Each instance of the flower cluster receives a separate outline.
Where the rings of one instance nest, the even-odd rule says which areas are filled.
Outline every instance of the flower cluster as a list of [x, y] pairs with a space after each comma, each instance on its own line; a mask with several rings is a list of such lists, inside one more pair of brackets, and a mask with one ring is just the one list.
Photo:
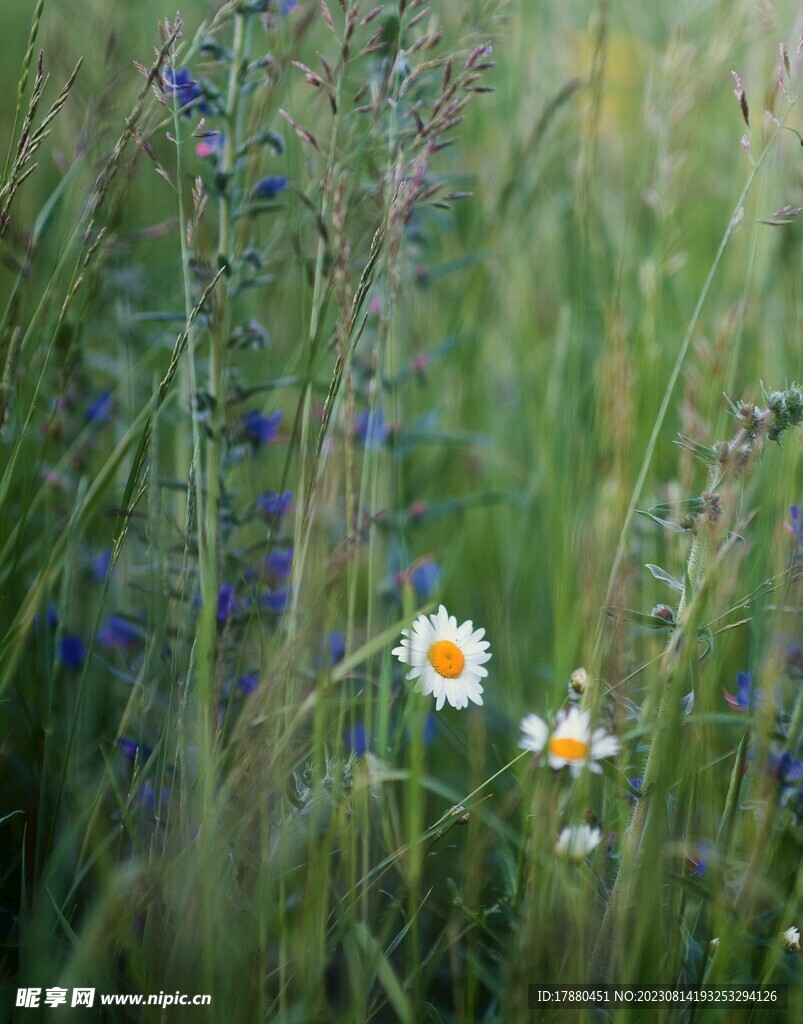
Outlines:
[[[436, 697], [436, 710], [440, 711], [446, 702], [456, 709], [465, 708], [470, 701], [478, 705], [483, 704], [481, 679], [488, 675], [483, 666], [491, 657], [484, 629], [474, 630], [471, 620], [461, 624], [441, 605], [437, 613], [418, 617], [410, 630], [404, 629], [402, 643], [391, 652], [404, 664], [411, 666], [406, 679], [417, 680], [416, 688], [422, 693]], [[601, 727], [592, 728], [590, 711], [572, 706], [559, 713], [552, 728], [535, 713], [522, 718], [520, 747], [538, 755], [546, 750], [548, 763], [556, 771], [568, 766], [571, 776], [578, 777], [585, 768], [596, 773], [601, 773], [600, 761], [614, 757], [620, 750], [619, 740]], [[584, 669], [572, 675], [577, 685], [587, 686], [588, 676]]]

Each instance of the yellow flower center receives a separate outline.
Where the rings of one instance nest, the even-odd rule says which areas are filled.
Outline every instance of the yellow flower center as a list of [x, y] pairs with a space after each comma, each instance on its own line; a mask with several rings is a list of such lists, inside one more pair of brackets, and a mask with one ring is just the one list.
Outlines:
[[431, 645], [428, 651], [429, 662], [438, 674], [445, 678], [452, 679], [457, 678], [461, 673], [464, 667], [465, 659], [463, 654], [454, 642], [447, 640], [440, 640]]
[[578, 761], [585, 760], [588, 754], [588, 744], [573, 738], [567, 737], [563, 738], [552, 738], [550, 741], [550, 749], [551, 753], [558, 757], [571, 761]]

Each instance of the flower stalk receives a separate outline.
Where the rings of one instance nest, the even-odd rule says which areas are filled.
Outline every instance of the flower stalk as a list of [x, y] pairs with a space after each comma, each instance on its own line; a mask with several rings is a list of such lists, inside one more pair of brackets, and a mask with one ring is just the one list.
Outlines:
[[217, 596], [220, 574], [220, 495], [226, 413], [226, 345], [230, 330], [230, 300], [236, 255], [233, 236], [234, 206], [237, 196], [235, 184], [235, 167], [239, 138], [240, 100], [247, 45], [246, 14], [234, 13], [232, 50], [224, 114], [225, 142], [220, 171], [223, 186], [218, 209], [218, 264], [225, 272], [226, 286], [222, 289], [210, 341], [208, 391], [212, 430], [205, 446], [205, 500], [198, 502], [199, 571], [202, 608], [198, 630], [198, 679], [201, 707], [209, 711], [202, 713], [203, 747], [211, 750], [214, 713], [216, 620]]
[[[694, 534], [687, 559], [679, 604], [672, 623], [672, 633], [662, 661], [661, 677], [664, 681], [643, 777], [642, 792], [631, 818], [623, 844], [619, 870], [607, 906], [594, 954], [592, 971], [594, 977], [606, 977], [609, 962], [616, 959], [611, 953], [616, 921], [629, 905], [640, 851], [649, 825], [652, 799], [663, 776], [669, 737], [681, 713], [682, 682], [687, 674], [683, 669], [689, 661], [690, 639], [697, 637], [697, 616], [710, 564], [720, 535], [723, 516], [722, 488], [734, 480], [743, 480], [755, 464], [759, 453], [768, 440], [778, 441], [785, 431], [803, 422], [803, 389], [793, 383], [783, 391], [776, 391], [766, 396], [767, 407], [762, 409], [750, 403], [741, 403], [732, 409], [739, 425], [731, 440], [706, 448], [681, 437], [680, 444], [708, 464], [710, 489], [699, 498], [699, 511], [690, 523]], [[755, 874], [763, 857], [764, 842], [753, 858]]]

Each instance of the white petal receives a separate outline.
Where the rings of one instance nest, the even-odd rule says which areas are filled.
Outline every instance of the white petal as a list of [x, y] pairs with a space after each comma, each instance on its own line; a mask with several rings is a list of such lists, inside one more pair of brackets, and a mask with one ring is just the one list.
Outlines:
[[606, 759], [614, 756], [620, 751], [620, 744], [618, 739], [614, 736], [607, 734], [603, 729], [599, 729], [594, 732], [591, 747], [591, 753], [593, 758], [598, 759]]
[[462, 649], [465, 643], [469, 641], [472, 630], [472, 623], [468, 621], [465, 622], [457, 629], [455, 639], [458, 644]]
[[522, 735], [519, 746], [524, 749], [539, 753], [543, 750], [546, 744], [548, 735], [548, 728], [545, 722], [538, 716], [533, 713], [523, 718], [520, 724]]

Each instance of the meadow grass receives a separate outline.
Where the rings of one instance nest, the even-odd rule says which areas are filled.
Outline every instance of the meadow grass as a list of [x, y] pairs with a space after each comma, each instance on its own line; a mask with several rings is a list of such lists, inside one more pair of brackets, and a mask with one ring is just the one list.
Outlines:
[[[2, 976], [10, 1019], [249, 1021], [787, 1021], [800, 1012], [803, 808], [803, 638], [800, 626], [801, 500], [801, 204], [800, 23], [794, 3], [696, 3], [638, 11], [623, 3], [414, 2], [188, 2], [178, 17], [154, 1], [30, 0], [3, 12], [0, 124], [9, 147], [0, 184], [0, 676]], [[443, 605], [491, 641], [482, 706], [436, 708], [392, 652], [415, 620]], [[788, 985], [789, 1005], [529, 1009], [529, 985]], [[561, 732], [585, 715], [606, 753], [575, 771]], [[211, 1006], [98, 1006], [100, 994], [210, 994]], [[47, 989], [96, 988], [96, 1008], [43, 1005]], [[39, 1007], [17, 1005], [21, 989], [41, 989]]]

